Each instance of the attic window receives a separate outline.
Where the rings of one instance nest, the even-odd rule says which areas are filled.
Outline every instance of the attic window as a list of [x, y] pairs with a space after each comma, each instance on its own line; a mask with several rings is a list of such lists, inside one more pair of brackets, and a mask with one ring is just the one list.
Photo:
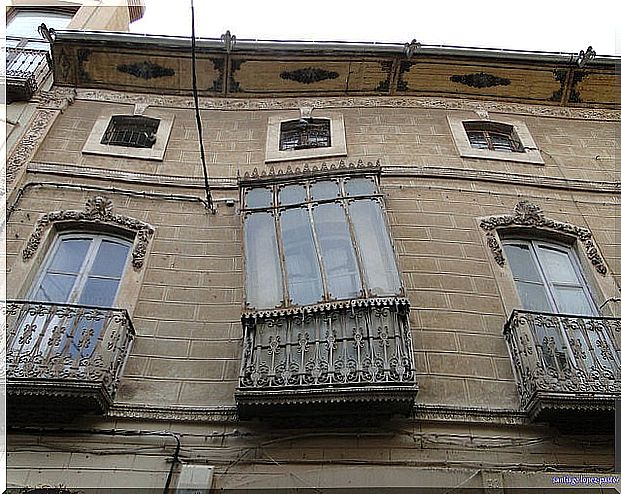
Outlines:
[[132, 116], [124, 115], [120, 116], [113, 116], [101, 140], [101, 144], [139, 148], [152, 148], [156, 141], [156, 136], [160, 121], [158, 119], [141, 116], [131, 115]]
[[499, 122], [481, 121], [472, 121], [468, 122], [462, 122], [471, 147], [477, 149], [484, 149], [492, 151], [507, 152], [518, 152], [522, 153], [525, 152], [524, 147], [520, 141], [512, 125], [504, 124]]
[[280, 126], [280, 132], [279, 151], [307, 149], [312, 148], [331, 147], [330, 119], [319, 119], [307, 118], [282, 122]]

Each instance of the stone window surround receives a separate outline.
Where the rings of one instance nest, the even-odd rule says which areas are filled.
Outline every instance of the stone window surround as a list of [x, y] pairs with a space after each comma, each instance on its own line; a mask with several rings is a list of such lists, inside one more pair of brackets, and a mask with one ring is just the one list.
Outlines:
[[[592, 249], [575, 234], [526, 222], [500, 226], [490, 231], [478, 227], [483, 243], [488, 245], [486, 249], [493, 275], [496, 282], [507, 320], [514, 309], [522, 307], [509, 265], [504, 259], [502, 244], [503, 240], [518, 239], [534, 239], [556, 243], [572, 250], [577, 260], [596, 305], [600, 307], [607, 299], [618, 297], [619, 290], [613, 277], [608, 269], [604, 275], [597, 268], [593, 261]], [[621, 316], [621, 308], [620, 304], [609, 303], [599, 309], [602, 316], [608, 316], [617, 317]], [[477, 223], [488, 220], [494, 217], [479, 217]]]
[[110, 123], [113, 116], [131, 116], [137, 114], [113, 110], [106, 110], [98, 117], [84, 146], [82, 152], [88, 154], [94, 154], [161, 161], [163, 160], [168, 141], [171, 133], [174, 116], [163, 111], [154, 110], [150, 111], [148, 115], [139, 114], [146, 117], [155, 118], [160, 120], [159, 126], [156, 135], [156, 141], [152, 148], [140, 148], [124, 146], [101, 144], [101, 141]]
[[280, 133], [280, 124], [287, 121], [300, 119], [300, 112], [292, 111], [269, 117], [268, 122], [266, 150], [265, 162], [272, 162], [341, 156], [347, 156], [344, 121], [342, 113], [318, 110], [312, 113], [312, 118], [321, 118], [330, 120], [330, 130], [331, 146], [293, 150], [279, 151]]
[[[543, 165], [545, 163], [538, 149], [537, 145], [531, 135], [524, 121], [507, 118], [482, 118], [478, 115], [471, 118], [463, 116], [448, 115], [447, 117], [452, 136], [460, 156], [466, 158], [490, 159]], [[483, 149], [478, 149], [471, 146], [465, 129], [463, 123], [470, 121], [486, 121], [510, 125], [519, 139], [521, 144], [524, 148], [524, 152], [506, 152]]]

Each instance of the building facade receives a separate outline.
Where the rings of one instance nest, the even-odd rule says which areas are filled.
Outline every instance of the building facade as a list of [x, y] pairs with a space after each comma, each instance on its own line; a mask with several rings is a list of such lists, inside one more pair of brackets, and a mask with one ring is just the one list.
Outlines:
[[11, 487], [129, 488], [221, 490], [248, 489], [415, 488], [498, 493], [527, 486], [546, 490], [588, 478], [614, 485], [613, 399], [620, 397], [619, 261], [614, 227], [618, 209], [614, 137], [621, 115], [615, 106], [614, 57], [478, 50], [428, 46], [336, 43], [249, 42], [227, 34], [220, 40], [198, 40], [196, 54], [197, 93], [204, 151], [203, 164], [193, 95], [190, 40], [115, 34], [57, 31], [53, 44], [54, 86], [40, 96], [29, 127], [8, 160], [7, 282], [8, 480]]

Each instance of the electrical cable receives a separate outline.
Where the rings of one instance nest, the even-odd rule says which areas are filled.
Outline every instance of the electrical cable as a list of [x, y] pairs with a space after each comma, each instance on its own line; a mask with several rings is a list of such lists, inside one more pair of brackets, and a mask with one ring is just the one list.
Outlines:
[[200, 155], [204, 178], [205, 184], [206, 199], [209, 206], [209, 209], [213, 211], [213, 203], [208, 180], [207, 167], [205, 158], [205, 154], [202, 136], [202, 124], [200, 114], [197, 86], [196, 69], [196, 47], [195, 24], [194, 1], [191, 0], [190, 9], [191, 7], [191, 50], [192, 72], [192, 89], [194, 101], [194, 105], [198, 134], [198, 140], [200, 151]]

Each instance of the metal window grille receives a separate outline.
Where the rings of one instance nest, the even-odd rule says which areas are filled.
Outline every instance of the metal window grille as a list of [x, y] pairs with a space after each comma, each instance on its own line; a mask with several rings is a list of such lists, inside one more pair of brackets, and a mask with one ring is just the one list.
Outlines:
[[156, 135], [159, 125], [159, 120], [147, 117], [131, 115], [132, 116], [113, 116], [107, 128], [101, 141], [101, 144], [140, 148], [152, 148], [156, 141]]
[[464, 127], [466, 131], [471, 147], [478, 149], [484, 149], [503, 152], [524, 152], [525, 150], [516, 134], [515, 130], [512, 126], [496, 122], [464, 122]]
[[314, 119], [302, 119], [284, 122], [281, 123], [279, 148], [281, 151], [325, 147], [331, 147], [330, 124], [330, 119]]

